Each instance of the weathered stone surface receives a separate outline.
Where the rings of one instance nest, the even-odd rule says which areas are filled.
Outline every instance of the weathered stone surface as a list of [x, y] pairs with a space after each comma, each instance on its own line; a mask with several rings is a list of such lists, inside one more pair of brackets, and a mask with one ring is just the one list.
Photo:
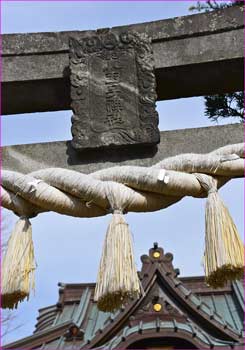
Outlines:
[[79, 153], [72, 148], [70, 141], [33, 144], [3, 147], [2, 152], [2, 163], [3, 169], [14, 170], [24, 173], [28, 173], [33, 171], [50, 167], [59, 167], [79, 171], [83, 173], [90, 173], [97, 170], [118, 165], [129, 165], [150, 166], [167, 157], [173, 156], [184, 153], [206, 153], [223, 146], [231, 144], [244, 142], [244, 130], [242, 124], [230, 124], [232, 125], [217, 126], [161, 132], [161, 140], [159, 145], [153, 149], [146, 147], [140, 147], [132, 152], [124, 149], [120, 150], [112, 150], [110, 149], [102, 151], [92, 150]]
[[[207, 13], [195, 14], [167, 19], [154, 21], [145, 23], [139, 23], [130, 25], [113, 27], [117, 32], [132, 30], [141, 33], [145, 33], [155, 41], [166, 41], [170, 39], [179, 39], [183, 37], [188, 37], [200, 35], [212, 34], [215, 32], [219, 32], [235, 30], [243, 27], [243, 15], [244, 11], [243, 7], [236, 6], [225, 9], [214, 11]], [[4, 56], [31, 54], [69, 52], [69, 37], [81, 36], [81, 32], [85, 36], [91, 35], [92, 30], [85, 31], [70, 31], [35, 33], [7, 34], [3, 34], [2, 48]]]
[[115, 147], [127, 145], [156, 145], [160, 139], [158, 127], [158, 115], [155, 109], [156, 91], [155, 77], [153, 70], [153, 59], [151, 41], [145, 34], [129, 33], [125, 32], [119, 35], [107, 30], [101, 34], [97, 33], [79, 40], [72, 38], [70, 40], [71, 106], [73, 111], [72, 122], [72, 131], [73, 139], [71, 144], [75, 149], [80, 150], [107, 147]]
[[[125, 31], [135, 31], [146, 34], [152, 38], [154, 59], [156, 68], [155, 73], [157, 84], [157, 90], [158, 100], [243, 90], [243, 31], [244, 25], [243, 10], [239, 5], [224, 10], [152, 22], [113, 28], [113, 32], [118, 33]], [[37, 111], [70, 109], [69, 70], [69, 52], [68, 41], [70, 36], [78, 37], [91, 35], [92, 31], [83, 32], [69, 32], [47, 33], [19, 34], [3, 35], [3, 84], [2, 93], [3, 103], [2, 110], [3, 114], [23, 113]]]

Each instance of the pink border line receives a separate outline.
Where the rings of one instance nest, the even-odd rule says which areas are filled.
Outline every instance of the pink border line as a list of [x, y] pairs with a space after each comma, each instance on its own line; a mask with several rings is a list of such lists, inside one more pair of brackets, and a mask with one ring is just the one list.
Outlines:
[[[0, 2], [34, 2], [32, 3], [39, 2], [195, 2], [195, 0], [0, 0]], [[199, 2], [206, 2], [206, 0], [199, 0]], [[215, 0], [218, 2], [222, 2], [225, 0]], [[234, 2], [237, 0], [231, 0], [230, 1]]]
[[[0, 179], [1, 181], [2, 159], [2, 100], [2, 42], [2, 35], [1, 37], [2, 29], [2, 3], [5, 2], [34, 2], [32, 3], [39, 2], [192, 2], [195, 0], [0, 0]], [[0, 349], [2, 349], [2, 331], [1, 322], [2, 318], [1, 299], [1, 292], [0, 294]], [[2, 248], [2, 207], [0, 206], [0, 248]], [[244, 189], [243, 193], [244, 203], [243, 213], [244, 219], [243, 223], [245, 228], [245, 179], [244, 182]], [[2, 249], [0, 251], [0, 291], [1, 289], [1, 252]], [[245, 34], [244, 36], [244, 57], [245, 55]], [[245, 89], [245, 69], [244, 71], [244, 91]], [[244, 123], [244, 141], [245, 139], [245, 121]], [[245, 148], [244, 150], [244, 168], [245, 166]], [[1, 186], [0, 188], [0, 203], [1, 205]], [[206, 0], [198, 0], [201, 2], [206, 2]], [[243, 235], [245, 241], [245, 229], [244, 231]], [[245, 20], [245, 11], [244, 13], [244, 22]], [[245, 288], [245, 279], [244, 281], [244, 290]], [[221, 2], [223, 0], [216, 0]], [[245, 100], [244, 102], [244, 108], [245, 106]], [[244, 318], [245, 316], [245, 310], [244, 312]], [[245, 177], [245, 171], [244, 174]]]
[[[2, 168], [2, 35], [1, 37], [2, 29], [2, 4], [0, 0], [0, 182], [2, 178], [2, 172], [1, 174]], [[1, 257], [2, 247], [2, 219], [1, 192], [1, 186], [0, 189], [0, 350], [2, 347], [2, 327], [1, 323], [2, 319], [2, 311], [1, 304], [2, 306], [1, 299], [1, 283], [2, 279], [1, 268], [2, 255]]]
[[[243, 190], [244, 188], [243, 195], [243, 233], [244, 243], [245, 241], [245, 147], [244, 150], [244, 171]], [[244, 270], [243, 291], [243, 298], [245, 298], [245, 270]], [[243, 73], [244, 83], [244, 92], [245, 90], [245, 69], [244, 69]], [[243, 123], [244, 129], [244, 142], [245, 140], [245, 119]], [[245, 34], [243, 31], [244, 35], [244, 57], [245, 55]], [[243, 102], [243, 106], [245, 107], [245, 99]], [[245, 306], [244, 308], [244, 320], [245, 318]], [[244, 23], [245, 21], [245, 11], [244, 13]], [[244, 252], [244, 261], [245, 259], [245, 250]], [[243, 68], [245, 68], [245, 67], [243, 64]], [[245, 2], [244, 0], [243, 0], [244, 4]]]

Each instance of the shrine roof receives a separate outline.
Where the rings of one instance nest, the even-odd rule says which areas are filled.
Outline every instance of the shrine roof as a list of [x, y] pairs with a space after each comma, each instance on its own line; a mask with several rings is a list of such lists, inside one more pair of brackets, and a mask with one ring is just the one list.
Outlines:
[[[131, 338], [138, 339], [141, 335], [154, 334], [178, 336], [182, 339], [195, 338], [197, 348], [209, 348], [226, 349], [231, 346], [240, 349], [243, 333], [243, 286], [241, 281], [229, 283], [224, 288], [212, 289], [206, 284], [203, 276], [178, 278], [179, 270], [173, 268], [172, 262], [173, 258], [171, 253], [164, 254], [163, 249], [156, 247], [150, 250], [148, 255], [143, 255], [141, 258], [143, 265], [139, 275], [145, 294], [138, 300], [132, 300], [115, 313], [106, 313], [99, 311], [93, 299], [95, 283], [67, 284], [59, 283], [59, 299], [57, 304], [40, 309], [35, 331], [33, 335], [5, 347], [6, 349], [23, 347], [33, 349], [68, 349], [75, 344], [82, 348], [101, 348], [115, 349], [123, 342], [127, 344]], [[154, 260], [152, 252], [155, 248], [161, 253], [160, 260]], [[163, 306], [161, 312], [155, 312], [152, 307], [155, 302]]]

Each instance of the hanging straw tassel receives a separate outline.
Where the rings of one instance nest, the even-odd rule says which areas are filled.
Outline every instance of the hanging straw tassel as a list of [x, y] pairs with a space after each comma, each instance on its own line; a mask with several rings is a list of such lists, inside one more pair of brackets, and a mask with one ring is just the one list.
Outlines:
[[206, 278], [206, 282], [211, 286], [215, 288], [223, 287], [228, 281], [230, 281], [243, 278], [244, 270], [244, 247], [236, 227], [228, 210], [219, 196], [217, 189], [217, 180], [207, 175], [199, 174], [195, 174], [201, 185], [208, 193], [206, 205], [205, 222], [206, 227], [205, 244], [204, 265]]
[[10, 309], [17, 308], [19, 302], [23, 301], [25, 298], [29, 299], [30, 290], [34, 288], [34, 271], [36, 267], [34, 256], [34, 250], [32, 238], [32, 229], [30, 221], [27, 217], [20, 217], [15, 226], [8, 241], [7, 250], [4, 257], [2, 267], [2, 275], [1, 294], [2, 302], [1, 307]]
[[106, 312], [112, 312], [118, 309], [131, 298], [139, 297], [140, 293], [140, 285], [134, 260], [131, 234], [123, 216], [122, 211], [115, 210], [108, 228], [105, 240], [98, 274], [94, 300], [97, 301], [97, 305], [100, 310]]

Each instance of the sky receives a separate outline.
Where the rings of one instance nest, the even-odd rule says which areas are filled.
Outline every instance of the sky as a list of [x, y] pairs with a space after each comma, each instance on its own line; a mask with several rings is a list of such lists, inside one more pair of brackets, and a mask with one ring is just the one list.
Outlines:
[[[28, 336], [33, 332], [39, 308], [57, 303], [58, 297], [57, 282], [74, 283], [95, 282], [103, 242], [110, 216], [90, 219], [80, 218], [74, 218], [54, 213], [44, 213], [31, 220], [33, 228], [33, 237], [36, 259], [38, 266], [36, 272], [36, 290], [35, 295], [31, 295], [30, 300], [23, 302], [15, 313], [16, 317], [14, 325], [23, 325], [9, 334], [3, 341], [7, 343]], [[41, 2], [3, 1], [2, 6], [2, 33], [19, 33], [94, 29], [157, 20], [190, 14], [188, 9], [195, 1], [183, 1], [107, 2]], [[204, 275], [201, 261], [204, 248], [204, 224], [205, 200], [188, 197], [167, 209], [153, 213], [127, 214], [126, 219], [133, 234], [136, 264], [139, 270], [141, 266], [140, 256], [147, 253], [152, 244], [157, 241], [165, 250], [174, 253], [174, 266], [180, 268], [181, 276]], [[59, 111], [61, 112], [26, 114], [2, 117], [2, 145], [32, 143], [71, 139], [70, 126], [71, 111]], [[204, 114], [204, 104], [202, 96], [182, 99], [157, 102], [157, 108], [160, 119], [159, 130], [169, 130], [213, 125]], [[243, 231], [243, 179], [237, 179], [230, 182], [220, 190], [220, 194], [228, 207], [241, 235]], [[4, 210], [4, 232], [7, 236], [17, 219], [11, 212]]]

